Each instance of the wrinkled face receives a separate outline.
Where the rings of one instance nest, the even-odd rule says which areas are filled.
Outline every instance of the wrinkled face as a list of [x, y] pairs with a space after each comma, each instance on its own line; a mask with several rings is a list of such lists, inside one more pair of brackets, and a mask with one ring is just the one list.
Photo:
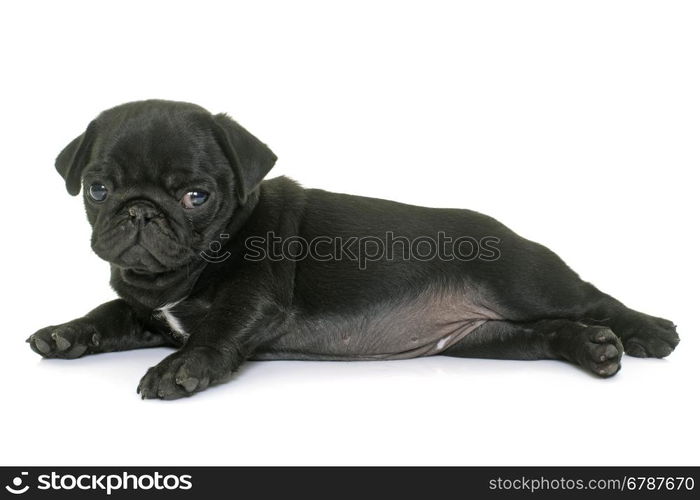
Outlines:
[[233, 174], [212, 136], [184, 118], [173, 124], [156, 117], [135, 126], [120, 124], [120, 130], [100, 130], [96, 144], [98, 152], [83, 172], [83, 194], [89, 220], [93, 227], [92, 247], [100, 257], [133, 273], [163, 273], [186, 265], [195, 258], [198, 252], [205, 248], [231, 214], [234, 203]]
[[245, 203], [247, 194], [257, 186], [276, 159], [273, 153], [241, 127], [224, 115], [212, 115], [195, 105], [165, 101], [144, 101], [120, 106], [103, 113], [91, 123], [86, 132], [66, 147], [57, 160], [57, 168], [66, 181], [68, 191], [75, 195], [82, 188], [88, 219], [92, 226], [92, 249], [103, 259], [118, 267], [126, 277], [138, 279], [169, 274], [185, 268], [223, 232], [237, 207]]

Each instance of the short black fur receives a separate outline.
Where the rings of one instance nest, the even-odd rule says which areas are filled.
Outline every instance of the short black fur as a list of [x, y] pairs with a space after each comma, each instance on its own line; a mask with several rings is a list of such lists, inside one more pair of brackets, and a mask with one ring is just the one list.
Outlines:
[[[582, 280], [551, 250], [521, 237], [490, 217], [468, 210], [423, 208], [389, 201], [303, 188], [285, 177], [262, 181], [277, 159], [268, 147], [224, 114], [214, 115], [194, 104], [152, 100], [125, 104], [103, 112], [59, 154], [55, 164], [70, 194], [77, 195], [82, 187], [88, 219], [93, 228], [92, 248], [111, 265], [111, 284], [121, 298], [102, 305], [80, 319], [40, 330], [27, 339], [34, 351], [47, 358], [75, 358], [86, 354], [167, 345], [178, 349], [146, 373], [137, 389], [144, 398], [173, 399], [193, 394], [226, 379], [247, 359], [397, 359], [437, 354], [454, 356], [518, 359], [564, 359], [606, 378], [618, 372], [623, 349], [632, 356], [665, 357], [680, 342], [672, 322], [636, 312]], [[354, 258], [362, 248], [360, 238], [382, 240], [389, 232], [409, 242], [442, 236], [492, 242], [490, 258], [458, 259], [418, 259], [402, 255], [380, 255], [361, 263]], [[268, 254], [251, 258], [251, 242], [269, 242], [271, 236], [309, 242], [339, 237], [349, 251], [329, 258], [281, 258]], [[206, 204], [184, 209], [182, 201], [194, 189], [208, 193]], [[106, 189], [109, 197], [99, 203], [90, 197], [88, 188], [96, 183]]]

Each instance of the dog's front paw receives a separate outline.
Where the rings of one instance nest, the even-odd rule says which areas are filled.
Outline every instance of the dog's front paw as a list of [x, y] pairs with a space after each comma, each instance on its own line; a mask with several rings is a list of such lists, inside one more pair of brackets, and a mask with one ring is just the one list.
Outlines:
[[47, 327], [39, 330], [26, 340], [35, 352], [46, 358], [52, 358], [75, 359], [98, 347], [100, 343], [100, 335], [92, 323], [87, 318], [81, 318], [60, 325]]
[[680, 340], [676, 331], [676, 327], [671, 321], [659, 318], [644, 315], [643, 321], [638, 321], [630, 323], [622, 335], [622, 340], [626, 354], [637, 357], [651, 357], [662, 358], [667, 356], [673, 352]]
[[140, 382], [137, 391], [143, 399], [152, 399], [156, 398], [170, 400], [189, 396], [205, 389], [213, 383], [219, 381], [230, 373], [224, 355], [215, 349], [207, 347], [195, 347], [193, 348], [185, 348], [167, 357], [157, 365], [150, 368]]

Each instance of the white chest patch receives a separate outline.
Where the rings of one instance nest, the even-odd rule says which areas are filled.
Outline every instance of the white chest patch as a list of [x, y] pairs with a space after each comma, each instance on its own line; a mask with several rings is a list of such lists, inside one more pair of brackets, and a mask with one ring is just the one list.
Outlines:
[[173, 333], [177, 337], [186, 340], [189, 336], [179, 319], [173, 314], [172, 309], [180, 303], [182, 299], [179, 301], [168, 304], [156, 310], [161, 318], [166, 322]]

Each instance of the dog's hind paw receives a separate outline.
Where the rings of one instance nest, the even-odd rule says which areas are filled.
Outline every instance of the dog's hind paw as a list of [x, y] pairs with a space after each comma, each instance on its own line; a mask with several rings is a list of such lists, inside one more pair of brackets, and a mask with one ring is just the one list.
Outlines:
[[625, 330], [622, 335], [622, 341], [624, 345], [625, 352], [629, 355], [636, 357], [651, 357], [662, 358], [671, 354], [679, 343], [680, 339], [676, 331], [676, 327], [671, 321], [645, 315], [642, 321], [631, 323]]
[[610, 377], [616, 374], [621, 368], [621, 359], [623, 352], [623, 344], [613, 331], [605, 327], [588, 327], [583, 337], [584, 341], [579, 350], [579, 364], [593, 373], [601, 377]]

